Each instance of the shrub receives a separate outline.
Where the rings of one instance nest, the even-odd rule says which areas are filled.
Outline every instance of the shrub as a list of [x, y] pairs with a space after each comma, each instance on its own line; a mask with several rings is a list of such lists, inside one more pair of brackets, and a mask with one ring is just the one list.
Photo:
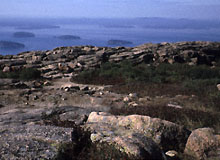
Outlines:
[[29, 80], [38, 79], [41, 77], [41, 72], [39, 70], [31, 68], [26, 68], [22, 70], [21, 71], [19, 75], [19, 79], [25, 80]]
[[32, 68], [25, 68], [19, 71], [9, 72], [3, 73], [5, 72], [0, 71], [0, 78], [10, 78], [14, 79], [27, 80], [32, 80], [41, 78], [41, 72], [39, 70]]
[[220, 78], [220, 72], [218, 68], [211, 68], [207, 66], [201, 65], [203, 66], [192, 66], [188, 67], [188, 69], [186, 70], [184, 75], [191, 79], [213, 79]]
[[173, 95], [182, 94], [193, 95], [191, 94], [197, 95], [202, 104], [207, 107], [211, 107], [219, 112], [220, 108], [220, 104], [217, 102], [220, 101], [220, 96], [215, 92], [219, 92], [216, 87], [217, 84], [220, 83], [220, 67], [210, 68], [210, 66], [201, 65], [195, 66], [190, 66], [186, 64], [170, 64], [162, 63], [157, 66], [150, 66], [144, 63], [136, 65], [126, 61], [119, 63], [106, 63], [102, 64], [100, 68], [92, 71], [85, 71], [81, 73], [76, 77], [72, 80], [82, 83], [86, 82], [92, 84], [109, 84], [113, 85], [112, 91], [116, 91], [119, 93], [133, 93], [131, 92], [140, 93], [149, 96], [149, 94], [155, 96], [158, 94], [161, 95]]
[[[216, 86], [219, 82], [220, 84], [220, 79], [197, 79], [195, 80], [187, 80], [183, 81], [183, 86], [189, 90], [196, 92], [198, 92], [202, 93], [206, 92], [210, 90], [212, 90], [213, 93], [216, 89], [217, 90]], [[211, 85], [211, 89], [210, 87]]]
[[108, 63], [110, 62], [105, 63], [98, 69], [91, 71], [85, 71], [81, 73], [76, 77], [75, 78], [76, 81], [83, 81], [83, 79], [91, 79], [89, 80], [101, 78], [104, 79], [114, 79], [123, 78], [125, 83], [134, 82], [143, 82], [164, 83], [179, 83], [184, 81], [193, 80], [206, 80], [206, 81], [214, 79], [217, 81], [220, 80], [220, 72], [218, 68], [214, 69], [212, 69], [207, 66], [191, 66], [184, 64], [167, 64], [163, 63], [157, 66], [147, 66], [147, 65], [143, 63], [144, 64], [135, 65], [128, 61], [123, 61], [125, 62], [117, 63]]

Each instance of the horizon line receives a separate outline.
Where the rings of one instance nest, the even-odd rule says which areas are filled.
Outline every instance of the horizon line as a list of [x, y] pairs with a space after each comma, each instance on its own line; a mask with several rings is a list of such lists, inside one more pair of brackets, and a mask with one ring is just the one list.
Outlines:
[[188, 20], [220, 20], [220, 19], [214, 18], [194, 18], [178, 17], [170, 17], [154, 16], [145, 16], [129, 17], [83, 17], [85, 16], [81, 17], [66, 17], [58, 16], [60, 17], [50, 16], [45, 17], [43, 16], [10, 16], [0, 15], [0, 18], [3, 19], [12, 19], [16, 18], [23, 19], [134, 19], [149, 18], [153, 18], [157, 19], [155, 18], [168, 19], [179, 20], [183, 19]]

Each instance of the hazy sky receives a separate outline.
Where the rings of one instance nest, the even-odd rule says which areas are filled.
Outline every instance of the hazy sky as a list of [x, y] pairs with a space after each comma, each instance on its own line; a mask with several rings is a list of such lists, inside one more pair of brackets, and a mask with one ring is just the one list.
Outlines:
[[158, 17], [197, 18], [220, 19], [220, 0], [0, 0], [0, 16], [9, 17], [19, 16], [32, 17]]

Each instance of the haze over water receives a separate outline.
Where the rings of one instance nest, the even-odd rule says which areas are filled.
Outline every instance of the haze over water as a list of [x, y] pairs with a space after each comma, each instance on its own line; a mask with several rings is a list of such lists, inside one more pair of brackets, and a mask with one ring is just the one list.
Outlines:
[[[211, 23], [206, 21], [190, 23], [192, 20], [165, 19], [161, 18], [153, 18], [119, 19], [72, 19], [37, 19], [35, 23], [33, 19], [22, 19], [17, 22], [12, 19], [4, 20], [6, 19], [1, 20], [0, 25], [0, 41], [9, 41], [21, 43], [25, 45], [25, 48], [19, 49], [0, 49], [0, 54], [16, 54], [23, 51], [40, 50], [47, 50], [62, 46], [90, 45], [99, 46], [109, 46], [114, 47], [114, 45], [109, 45], [107, 41], [112, 39], [117, 40], [123, 40], [130, 41], [133, 43], [122, 46], [130, 46], [130, 47], [152, 42], [152, 43], [186, 41], [220, 41], [220, 24], [216, 22]], [[35, 37], [21, 38], [17, 38], [12, 35], [17, 32], [29, 32], [35, 34]], [[55, 37], [62, 35], [69, 35], [78, 36], [82, 39], [60, 39]]]
[[[9, 0], [1, 0], [0, 11], [0, 54], [16, 54], [20, 52], [34, 50], [46, 50], [55, 48], [61, 46], [90, 45], [101, 46], [110, 46], [107, 40], [124, 40], [132, 42], [132, 44], [122, 44], [125, 46], [135, 46], [150, 42], [155, 43], [163, 42], [192, 41], [220, 41], [220, 0], [184, 0], [180, 1], [176, 0], [123, 0], [119, 1], [111, 0], [98, 0], [94, 1], [72, 0], [67, 0], [63, 1], [59, 0], [40, 0], [36, 1], [24, 0], [19, 0], [15, 1]], [[20, 49], [15, 49], [11, 48], [5, 49], [4, 44], [2, 45], [2, 41], [7, 43], [8, 41], [20, 43], [26, 46]], [[35, 34], [35, 37], [23, 38], [16, 38], [12, 35], [16, 32], [29, 32]], [[79, 36], [81, 40], [67, 40], [56, 38], [56, 36], [68, 35]]]

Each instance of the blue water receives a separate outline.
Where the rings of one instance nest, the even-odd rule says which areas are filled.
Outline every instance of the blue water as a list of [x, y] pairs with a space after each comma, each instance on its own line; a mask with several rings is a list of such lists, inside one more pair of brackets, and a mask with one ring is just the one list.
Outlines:
[[[20, 29], [15, 25], [0, 25], [0, 40], [17, 42], [25, 44], [25, 48], [21, 49], [6, 50], [0, 49], [0, 54], [4, 55], [7, 54], [15, 54], [26, 51], [39, 50], [49, 50], [61, 46], [74, 46], [83, 45], [106, 46], [111, 46], [106, 42], [111, 39], [126, 40], [134, 43], [131, 45], [124, 45], [130, 47], [139, 45], [150, 42], [154, 43], [165, 42], [191, 41], [220, 41], [220, 28], [204, 29], [170, 29], [156, 28], [158, 29], [150, 28], [145, 28], [141, 26], [135, 25], [131, 27], [108, 27], [98, 24], [65, 24], [57, 23], [60, 28], [42, 29]], [[29, 32], [36, 34], [36, 36], [32, 38], [14, 38], [13, 33], [22, 31]], [[82, 37], [80, 40], [62, 40], [54, 37], [61, 35], [74, 35]]]

